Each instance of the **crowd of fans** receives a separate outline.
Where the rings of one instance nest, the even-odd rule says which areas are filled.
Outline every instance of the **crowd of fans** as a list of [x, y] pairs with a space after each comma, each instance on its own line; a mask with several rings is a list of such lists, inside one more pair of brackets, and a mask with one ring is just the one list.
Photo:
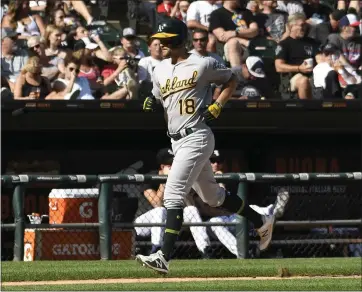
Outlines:
[[[176, 17], [185, 22], [190, 30], [189, 53], [212, 57], [232, 68], [239, 79], [239, 85], [234, 95], [234, 99], [256, 99], [289, 98], [312, 99], [339, 98], [352, 99], [362, 97], [362, 42], [361, 1], [354, 0], [348, 1], [293, 0], [289, 1], [205, 0], [145, 0], [140, 3], [151, 23], [156, 24], [165, 17]], [[95, 21], [87, 5], [87, 1], [59, 0], [30, 1], [25, 0], [2, 1], [1, 12], [1, 98], [22, 100], [33, 99], [71, 100], [78, 99], [141, 99], [149, 95], [152, 87], [152, 73], [155, 66], [162, 61], [162, 45], [158, 39], [147, 39], [148, 51], [139, 46], [141, 40], [134, 29], [129, 27], [122, 29], [122, 35], [117, 46], [110, 46], [102, 40], [102, 35], [91, 29]], [[214, 98], [219, 94], [220, 88], [214, 87]], [[94, 0], [95, 3], [101, 4], [99, 0]]]

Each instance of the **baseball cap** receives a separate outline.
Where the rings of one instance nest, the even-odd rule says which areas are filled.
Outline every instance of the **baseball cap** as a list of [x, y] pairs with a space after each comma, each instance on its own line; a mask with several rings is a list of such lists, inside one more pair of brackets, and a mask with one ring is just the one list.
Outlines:
[[86, 48], [91, 50], [95, 49], [99, 47], [98, 44], [95, 43], [90, 40], [89, 37], [84, 37], [76, 41], [74, 45], [74, 49], [75, 51]]
[[210, 158], [210, 162], [211, 161], [223, 162], [224, 158], [223, 157], [220, 153], [220, 151], [215, 149], [212, 154]]
[[266, 74], [265, 73], [264, 68], [264, 64], [260, 57], [250, 56], [246, 59], [246, 65], [248, 69], [249, 73], [255, 77], [260, 78], [264, 78]]
[[339, 28], [347, 26], [358, 27], [360, 23], [356, 15], [354, 14], [347, 14], [341, 18], [339, 22]]
[[126, 27], [128, 28], [123, 29], [123, 34], [122, 32], [123, 37], [127, 38], [128, 37], [136, 37], [136, 33], [134, 29], [130, 27]]
[[173, 151], [169, 148], [163, 148], [159, 150], [156, 156], [156, 157], [158, 164], [171, 165], [172, 165], [174, 157]]
[[339, 10], [338, 9], [334, 11], [331, 14], [332, 19], [334, 19], [336, 21], [340, 21], [342, 17], [343, 18], [346, 14], [343, 12], [345, 11]]
[[329, 55], [335, 54], [339, 53], [339, 49], [334, 45], [329, 43], [319, 49], [323, 52], [322, 53], [328, 56]]
[[6, 38], [7, 37], [12, 38], [18, 35], [17, 34], [14, 30], [10, 29], [12, 28], [4, 27], [6, 28], [1, 28], [1, 38], [2, 40]]

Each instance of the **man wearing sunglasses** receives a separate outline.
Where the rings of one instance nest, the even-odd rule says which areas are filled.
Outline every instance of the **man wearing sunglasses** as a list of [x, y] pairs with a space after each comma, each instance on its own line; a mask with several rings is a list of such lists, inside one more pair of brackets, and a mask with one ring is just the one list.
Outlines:
[[[151, 37], [161, 41], [162, 51], [165, 58], [154, 70], [153, 77], [153, 97], [146, 97], [143, 108], [146, 112], [155, 110], [156, 98], [164, 107], [168, 130], [167, 134], [171, 138], [172, 148], [175, 155], [173, 165], [167, 179], [164, 195], [164, 205], [167, 210], [166, 226], [162, 248], [149, 256], [137, 255], [136, 259], [143, 265], [161, 273], [167, 274], [169, 270], [169, 261], [177, 239], [182, 226], [183, 218], [184, 199], [190, 191], [192, 187], [203, 201], [212, 207], [221, 207], [232, 213], [236, 213], [245, 217], [252, 222], [261, 238], [260, 243], [260, 250], [265, 250], [270, 244], [275, 220], [275, 216], [262, 216], [256, 212], [240, 198], [236, 194], [226, 195], [225, 189], [219, 186], [214, 177], [209, 159], [214, 149], [215, 139], [208, 123], [220, 116], [223, 107], [230, 98], [235, 90], [237, 83], [237, 78], [232, 71], [212, 58], [206, 57], [200, 57], [195, 54], [188, 54], [186, 47], [188, 29], [185, 23], [174, 18], [164, 20], [159, 24], [158, 32]], [[215, 102], [210, 105], [212, 98], [210, 85], [214, 83], [218, 85], [223, 85], [223, 89]]]
[[47, 77], [50, 81], [54, 81], [56, 79], [63, 69], [64, 60], [58, 57], [52, 58], [52, 59], [48, 56], [46, 55], [45, 50], [45, 46], [43, 42], [42, 44], [40, 37], [38, 36], [33, 36], [28, 39], [27, 44], [31, 55], [35, 55], [39, 57], [43, 69], [42, 70], [42, 76]]

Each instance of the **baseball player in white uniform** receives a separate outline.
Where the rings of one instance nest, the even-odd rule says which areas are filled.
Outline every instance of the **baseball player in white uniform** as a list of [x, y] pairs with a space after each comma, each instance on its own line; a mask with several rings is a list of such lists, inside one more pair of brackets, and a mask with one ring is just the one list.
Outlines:
[[[143, 265], [156, 271], [166, 274], [169, 270], [169, 263], [183, 220], [184, 197], [193, 189], [204, 202], [213, 207], [221, 207], [227, 210], [232, 214], [236, 213], [245, 217], [252, 222], [260, 237], [260, 251], [265, 250], [270, 244], [276, 216], [262, 216], [249, 207], [243, 200], [236, 195], [226, 195], [225, 189], [221, 187], [215, 180], [209, 160], [215, 145], [214, 135], [206, 122], [218, 118], [222, 109], [235, 90], [237, 83], [237, 79], [231, 70], [220, 64], [214, 59], [207, 57], [202, 57], [188, 53], [185, 46], [188, 33], [187, 26], [180, 20], [169, 18], [159, 24], [158, 31], [152, 37], [160, 40], [165, 59], [153, 69], [153, 96], [145, 99], [143, 107], [144, 111], [152, 111], [155, 107], [157, 99], [163, 106], [168, 129], [168, 135], [171, 139], [172, 147], [175, 156], [172, 168], [169, 173], [164, 192], [164, 205], [167, 210], [166, 226], [162, 248], [157, 252], [148, 256], [137, 255], [136, 259]], [[210, 87], [212, 83], [224, 86], [216, 101], [210, 105], [212, 97]]]

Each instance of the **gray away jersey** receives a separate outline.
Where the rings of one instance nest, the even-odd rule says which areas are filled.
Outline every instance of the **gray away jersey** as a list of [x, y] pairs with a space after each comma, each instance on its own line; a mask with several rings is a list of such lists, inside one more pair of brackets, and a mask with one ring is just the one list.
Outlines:
[[212, 98], [211, 83], [221, 85], [229, 81], [232, 75], [232, 71], [212, 58], [208, 57], [201, 57], [192, 53], [187, 59], [178, 63], [173, 65], [170, 58], [164, 60], [156, 66], [153, 72], [153, 88], [152, 92], [155, 97], [160, 100], [165, 110], [166, 119], [169, 133], [174, 134], [185, 128], [190, 128], [203, 121], [201, 114], [205, 109], [206, 105], [211, 103]]

